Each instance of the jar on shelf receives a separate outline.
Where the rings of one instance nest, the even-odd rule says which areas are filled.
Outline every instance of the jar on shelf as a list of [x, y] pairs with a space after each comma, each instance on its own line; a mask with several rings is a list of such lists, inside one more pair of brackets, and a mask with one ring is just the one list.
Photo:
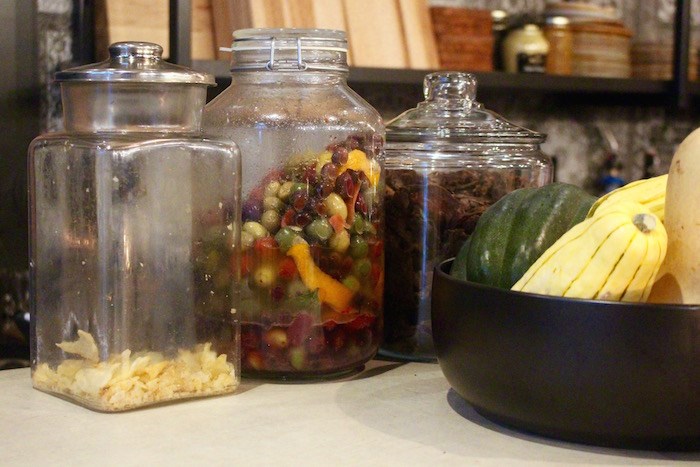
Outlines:
[[545, 73], [547, 58], [549, 51], [549, 44], [543, 33], [542, 29], [537, 24], [526, 24], [521, 27], [511, 30], [503, 41], [502, 46], [502, 58], [505, 71], [513, 73]]
[[417, 361], [435, 361], [431, 324], [431, 289], [433, 270], [441, 261], [455, 256], [474, 229], [479, 217], [487, 208], [506, 194], [518, 188], [542, 186], [552, 181], [552, 160], [539, 149], [546, 136], [512, 124], [476, 102], [476, 81], [473, 75], [459, 72], [443, 72], [426, 75], [424, 82], [425, 101], [388, 123], [386, 149], [386, 193], [385, 202], [386, 222], [385, 245], [386, 259], [384, 339], [380, 353], [388, 357]]
[[30, 298], [32, 318], [31, 358], [33, 387], [60, 395], [98, 411], [115, 412], [172, 400], [233, 393], [240, 381], [239, 324], [235, 307], [240, 224], [240, 157], [234, 143], [206, 138], [200, 132], [207, 87], [214, 84], [214, 77], [164, 62], [160, 45], [133, 42], [112, 44], [109, 60], [56, 73], [61, 86], [65, 132], [40, 136], [30, 145]]
[[574, 35], [568, 18], [563, 16], [554, 16], [546, 18], [546, 24], [544, 30], [545, 37], [549, 43], [549, 50], [546, 62], [546, 73], [556, 75], [571, 75], [573, 67], [573, 47]]
[[330, 378], [357, 370], [378, 351], [382, 322], [382, 300], [384, 273], [383, 223], [383, 160], [384, 126], [378, 112], [347, 86], [347, 46], [345, 34], [339, 30], [251, 29], [233, 32], [231, 85], [204, 108], [205, 129], [240, 144], [243, 172], [242, 283], [242, 369], [245, 375], [276, 379], [307, 379]]

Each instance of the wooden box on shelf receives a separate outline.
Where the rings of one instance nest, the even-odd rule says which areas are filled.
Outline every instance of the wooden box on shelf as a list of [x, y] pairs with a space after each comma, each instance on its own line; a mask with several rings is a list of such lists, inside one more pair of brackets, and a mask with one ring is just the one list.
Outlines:
[[444, 7], [432, 7], [430, 11], [435, 35], [441, 68], [445, 68], [473, 71], [493, 71], [493, 55], [494, 39], [492, 29], [492, 19], [490, 10]]

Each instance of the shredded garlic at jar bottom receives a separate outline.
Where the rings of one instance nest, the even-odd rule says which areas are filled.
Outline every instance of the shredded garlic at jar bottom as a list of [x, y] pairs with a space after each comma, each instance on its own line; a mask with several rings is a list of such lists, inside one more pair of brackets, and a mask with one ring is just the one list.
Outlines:
[[[38, 365], [32, 375], [34, 387], [40, 390], [64, 395], [74, 399], [93, 409], [110, 412], [127, 410], [136, 407], [179, 399], [216, 395], [233, 392], [239, 384], [235, 376], [234, 366], [226, 360], [226, 354], [217, 355], [211, 348], [211, 343], [199, 344], [192, 350], [179, 350], [176, 358], [168, 361], [160, 352], [141, 352], [133, 354], [128, 349], [103, 361], [94, 361], [91, 357], [97, 353], [91, 347], [95, 344], [90, 334], [82, 332], [78, 341], [84, 344], [84, 352], [76, 352], [82, 359], [66, 359], [54, 369], [45, 363]], [[63, 349], [66, 343], [60, 343]]]

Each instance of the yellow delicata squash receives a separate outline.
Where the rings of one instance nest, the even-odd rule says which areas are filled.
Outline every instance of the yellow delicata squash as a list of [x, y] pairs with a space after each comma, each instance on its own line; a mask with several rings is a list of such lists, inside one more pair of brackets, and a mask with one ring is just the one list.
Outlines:
[[604, 195], [595, 202], [587, 214], [588, 218], [592, 217], [603, 204], [613, 203], [624, 200], [637, 202], [645, 206], [663, 222], [665, 218], [665, 208], [666, 188], [669, 174], [665, 174], [651, 178], [640, 180], [627, 184]]
[[624, 200], [602, 204], [592, 217], [586, 219], [569, 230], [544, 253], [512, 288], [512, 290], [567, 297], [621, 301], [646, 301], [665, 255], [667, 246], [667, 236], [661, 220], [646, 207], [637, 202]]

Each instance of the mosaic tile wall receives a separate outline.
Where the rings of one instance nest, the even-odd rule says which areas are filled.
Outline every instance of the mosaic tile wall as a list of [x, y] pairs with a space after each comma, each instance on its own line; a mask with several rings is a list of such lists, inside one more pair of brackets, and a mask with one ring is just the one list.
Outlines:
[[[496, 111], [515, 123], [549, 134], [543, 150], [557, 158], [557, 180], [590, 187], [594, 184], [603, 161], [611, 148], [617, 148], [618, 159], [623, 163], [622, 174], [624, 179], [633, 180], [641, 177], [644, 171], [645, 153], [652, 152], [657, 155], [654, 171], [665, 172], [676, 147], [689, 132], [700, 125], [700, 118], [696, 115], [683, 117], [662, 106], [636, 105], [632, 102], [621, 105], [600, 105], [570, 104], [564, 99], [551, 99], [545, 96], [499, 95], [479, 94], [479, 99], [486, 107]], [[71, 63], [71, 41], [70, 20], [72, 0], [37, 0], [41, 65], [44, 72], [43, 129], [60, 129], [60, 100], [56, 86], [51, 84], [49, 77], [53, 72]], [[675, 0], [594, 0], [601, 4], [615, 4], [623, 13], [623, 18], [627, 26], [635, 32], [635, 40], [644, 41], [657, 38], [671, 41]], [[420, 86], [396, 86], [388, 87], [364, 85], [354, 87], [388, 119], [413, 106], [422, 99]], [[461, 6], [475, 8], [505, 9], [510, 12], [542, 12], [547, 0], [430, 0], [433, 6]], [[692, 4], [694, 38], [700, 38], [700, 1], [694, 0]], [[605, 138], [606, 134], [615, 138], [612, 144]]]

